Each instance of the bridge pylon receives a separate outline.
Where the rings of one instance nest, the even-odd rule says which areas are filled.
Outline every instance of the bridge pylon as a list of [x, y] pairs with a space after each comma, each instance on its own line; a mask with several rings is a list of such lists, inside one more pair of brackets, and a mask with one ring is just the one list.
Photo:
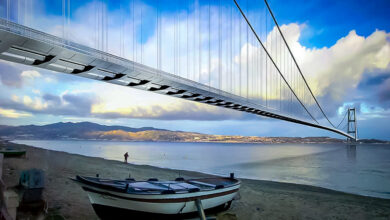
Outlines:
[[357, 140], [357, 126], [356, 109], [354, 108], [349, 108], [348, 111], [348, 128], [347, 132], [348, 134], [352, 134], [353, 137], [354, 135], [354, 139], [350, 138], [348, 138], [348, 142], [356, 142]]

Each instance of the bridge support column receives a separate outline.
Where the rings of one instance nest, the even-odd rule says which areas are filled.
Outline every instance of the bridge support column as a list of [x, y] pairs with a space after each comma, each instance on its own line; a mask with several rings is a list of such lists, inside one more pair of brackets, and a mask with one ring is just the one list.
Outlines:
[[350, 138], [348, 138], [348, 142], [352, 142], [352, 141], [356, 142], [357, 140], [357, 124], [356, 113], [356, 109], [354, 108], [349, 108], [348, 111], [348, 128], [347, 132], [348, 134], [352, 134], [354, 137], [354, 139]]

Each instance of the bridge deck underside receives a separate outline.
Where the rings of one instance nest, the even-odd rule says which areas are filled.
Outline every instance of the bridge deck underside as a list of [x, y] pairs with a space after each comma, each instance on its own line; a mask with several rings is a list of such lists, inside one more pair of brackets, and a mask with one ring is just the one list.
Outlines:
[[66, 41], [60, 38], [28, 28], [24, 26], [0, 19], [0, 59], [46, 69], [80, 76], [84, 77], [162, 94], [175, 97], [198, 102], [263, 116], [287, 121], [323, 129], [337, 133], [344, 136], [352, 138], [351, 136], [340, 130], [325, 126], [288, 115], [276, 110], [251, 102], [246, 99], [190, 80], [152, 68], [146, 66], [132, 61], [74, 43]]

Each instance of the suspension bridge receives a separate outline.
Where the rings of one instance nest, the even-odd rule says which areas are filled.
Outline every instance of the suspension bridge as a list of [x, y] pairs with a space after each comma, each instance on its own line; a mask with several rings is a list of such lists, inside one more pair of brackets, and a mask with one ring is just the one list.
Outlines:
[[[212, 0], [148, 1], [126, 0], [109, 2], [108, 0], [92, 1], [80, 6], [80, 1], [70, 0], [61, 0], [52, 4], [45, 1], [29, 0], [9, 0], [1, 2], [0, 35], [0, 59], [73, 75], [79, 76], [207, 104], [323, 129], [339, 134], [356, 141], [357, 133], [355, 109], [349, 109], [339, 124], [332, 123], [309, 86], [283, 32], [266, 0]], [[51, 10], [51, 14], [44, 16], [43, 9]]]

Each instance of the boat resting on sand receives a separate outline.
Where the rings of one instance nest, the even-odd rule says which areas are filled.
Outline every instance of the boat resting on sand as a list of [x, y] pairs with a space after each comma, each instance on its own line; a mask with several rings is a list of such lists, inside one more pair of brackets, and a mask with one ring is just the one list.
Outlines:
[[149, 215], [154, 216], [158, 219], [166, 217], [171, 218], [189, 216], [200, 213], [199, 204], [202, 210], [211, 211], [225, 210], [229, 208], [240, 187], [241, 182], [232, 175], [227, 178], [222, 177], [193, 179], [188, 179], [178, 178], [174, 181], [158, 181], [155, 177], [146, 181], [135, 181], [134, 179], [118, 180], [103, 179], [96, 177], [88, 177], [78, 176], [74, 179], [87, 193], [90, 201], [96, 213], [102, 218], [106, 216], [112, 218], [113, 214], [125, 216], [129, 217]]
[[0, 148], [0, 153], [4, 154], [4, 157], [16, 157], [24, 155], [26, 152], [26, 150], [11, 148], [13, 147], [2, 147], [4, 148]]

